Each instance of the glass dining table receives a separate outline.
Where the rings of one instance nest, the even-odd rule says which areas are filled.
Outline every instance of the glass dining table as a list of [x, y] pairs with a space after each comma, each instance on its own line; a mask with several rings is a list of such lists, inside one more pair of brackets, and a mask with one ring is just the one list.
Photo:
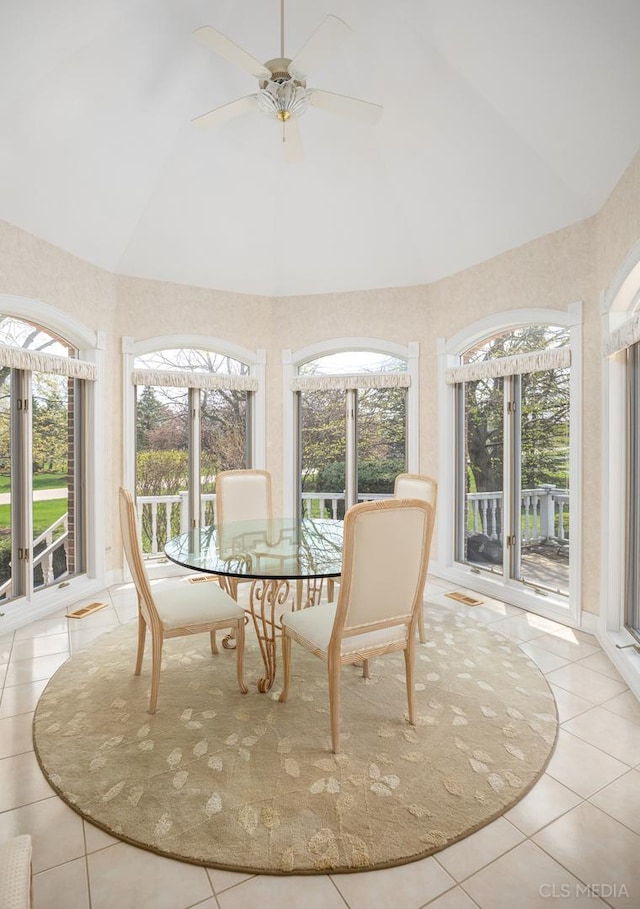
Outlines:
[[[169, 540], [165, 547], [165, 554], [173, 562], [184, 567], [217, 577], [223, 589], [237, 600], [239, 582], [246, 581], [251, 583], [247, 613], [253, 620], [265, 668], [265, 676], [258, 681], [258, 689], [263, 693], [271, 690], [277, 669], [277, 642], [281, 629], [280, 617], [285, 610], [305, 608], [318, 605], [322, 596], [325, 578], [329, 580], [329, 598], [332, 599], [332, 580], [340, 576], [342, 566], [343, 522], [338, 520], [303, 518], [299, 519], [277, 519], [227, 523], [218, 526], [212, 525], [189, 531]], [[229, 636], [222, 642], [225, 647], [234, 647], [233, 637]]]

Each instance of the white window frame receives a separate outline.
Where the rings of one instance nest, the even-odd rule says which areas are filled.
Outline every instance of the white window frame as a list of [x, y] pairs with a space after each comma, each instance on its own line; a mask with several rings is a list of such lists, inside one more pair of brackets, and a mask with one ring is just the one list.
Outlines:
[[296, 392], [291, 391], [290, 382], [297, 375], [299, 367], [310, 360], [339, 353], [355, 351], [369, 351], [402, 359], [407, 362], [407, 373], [410, 377], [410, 384], [407, 390], [407, 472], [417, 473], [419, 463], [419, 342], [409, 342], [406, 346], [386, 340], [374, 338], [355, 337], [333, 339], [315, 343], [293, 351], [289, 349], [283, 351], [283, 514], [292, 515], [295, 506], [297, 478], [295, 474], [296, 457], [295, 418]]
[[[138, 341], [126, 336], [122, 338], [124, 407], [123, 453], [123, 471], [124, 485], [131, 489], [135, 489], [135, 453], [136, 437], [135, 414], [136, 394], [132, 379], [136, 358], [151, 353], [173, 349], [188, 349], [205, 350], [240, 361], [249, 367], [249, 375], [257, 380], [258, 388], [255, 392], [250, 413], [251, 462], [253, 467], [264, 469], [266, 448], [265, 425], [265, 372], [266, 352], [261, 349], [254, 351], [220, 338], [198, 334], [174, 334], [153, 337]], [[172, 573], [167, 566], [149, 566], [150, 573]]]
[[34, 590], [30, 596], [20, 597], [3, 604], [0, 609], [5, 614], [0, 620], [0, 635], [43, 617], [70, 603], [94, 594], [107, 586], [105, 575], [105, 536], [104, 459], [105, 449], [104, 426], [104, 387], [105, 336], [103, 332], [90, 329], [74, 317], [43, 301], [12, 295], [0, 294], [0, 313], [36, 324], [64, 340], [77, 349], [79, 358], [95, 364], [98, 379], [86, 383], [86, 421], [84, 442], [86, 462], [86, 571], [45, 588]]
[[603, 395], [602, 450], [602, 542], [600, 615], [598, 625], [598, 637], [605, 651], [636, 696], [640, 699], [640, 655], [633, 648], [638, 642], [625, 627], [626, 523], [625, 516], [627, 457], [626, 383], [627, 379], [626, 352], [623, 350], [610, 356], [606, 356], [606, 349], [611, 333], [620, 328], [640, 310], [640, 240], [628, 254], [609, 285], [601, 294], [601, 307], [603, 350], [602, 383]]
[[[454, 583], [497, 598], [540, 615], [578, 627], [590, 621], [589, 614], [581, 612], [581, 543], [582, 511], [581, 493], [582, 409], [582, 302], [571, 303], [565, 311], [532, 308], [495, 313], [471, 324], [450, 339], [440, 338], [438, 342], [439, 375], [438, 390], [440, 489], [439, 503], [437, 560], [431, 567], [431, 572]], [[570, 328], [571, 369], [570, 378], [570, 441], [569, 462], [572, 496], [570, 512], [570, 598], [558, 597], [549, 592], [543, 595], [515, 581], [472, 572], [470, 567], [455, 560], [456, 409], [455, 385], [446, 384], [445, 373], [447, 368], [460, 365], [464, 351], [493, 335], [528, 325], [555, 325]]]

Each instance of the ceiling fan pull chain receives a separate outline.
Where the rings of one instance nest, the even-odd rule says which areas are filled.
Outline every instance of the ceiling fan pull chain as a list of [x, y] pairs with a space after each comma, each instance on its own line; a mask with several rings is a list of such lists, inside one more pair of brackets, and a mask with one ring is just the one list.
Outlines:
[[284, 0], [280, 0], [281, 24], [281, 33], [280, 37], [281, 39], [280, 48], [281, 58], [284, 58]]

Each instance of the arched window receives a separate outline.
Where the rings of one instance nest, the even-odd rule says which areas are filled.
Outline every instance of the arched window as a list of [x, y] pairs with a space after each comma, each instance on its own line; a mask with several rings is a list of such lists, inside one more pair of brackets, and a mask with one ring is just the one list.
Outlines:
[[132, 439], [135, 456], [129, 463], [128, 474], [135, 485], [144, 551], [151, 556], [162, 553], [166, 540], [175, 533], [212, 522], [214, 518], [215, 478], [219, 471], [254, 466], [256, 450], [256, 397], [261, 387], [262, 367], [258, 356], [212, 339], [183, 337], [151, 340], [137, 345], [128, 344], [129, 383], [126, 390], [135, 389], [135, 408], [128, 408], [127, 421], [134, 424]]
[[444, 370], [447, 403], [452, 415], [450, 435], [454, 457], [450, 462], [452, 515], [449, 553], [451, 566], [487, 582], [501, 585], [523, 595], [549, 598], [557, 608], [569, 609], [569, 598], [577, 572], [571, 568], [576, 551], [572, 536], [577, 532], [575, 486], [573, 453], [577, 450], [572, 375], [573, 354], [570, 321], [564, 313], [561, 322], [554, 322], [552, 313], [545, 313], [542, 320], [519, 321], [509, 326], [509, 316], [489, 322], [456, 339], [457, 350]]
[[[96, 398], [93, 387], [98, 377], [95, 336], [71, 319], [42, 303], [0, 295], [0, 600], [12, 610], [27, 609], [37, 596], [40, 604], [44, 593], [54, 603], [57, 590], [90, 573], [97, 573], [95, 528], [96, 522], [95, 465], [89, 442], [95, 431]], [[93, 355], [93, 361], [81, 358], [81, 353]]]
[[417, 391], [416, 386], [417, 344], [405, 348], [376, 341], [342, 339], [286, 355], [285, 380], [290, 396], [291, 436], [284, 450], [293, 448], [291, 507], [310, 516], [329, 516], [341, 518], [348, 507], [358, 502], [392, 495], [396, 475], [416, 466], [415, 424], [410, 425], [409, 414], [415, 412]]

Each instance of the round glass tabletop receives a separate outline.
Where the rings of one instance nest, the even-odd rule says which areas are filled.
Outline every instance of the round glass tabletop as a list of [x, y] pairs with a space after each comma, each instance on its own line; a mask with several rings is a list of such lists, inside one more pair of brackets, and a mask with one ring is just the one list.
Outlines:
[[328, 519], [274, 519], [269, 520], [228, 523], [218, 527], [213, 525], [186, 532], [168, 541], [164, 552], [170, 560], [182, 566], [199, 571], [236, 578], [272, 579], [302, 579], [340, 576], [342, 567], [343, 521]]

